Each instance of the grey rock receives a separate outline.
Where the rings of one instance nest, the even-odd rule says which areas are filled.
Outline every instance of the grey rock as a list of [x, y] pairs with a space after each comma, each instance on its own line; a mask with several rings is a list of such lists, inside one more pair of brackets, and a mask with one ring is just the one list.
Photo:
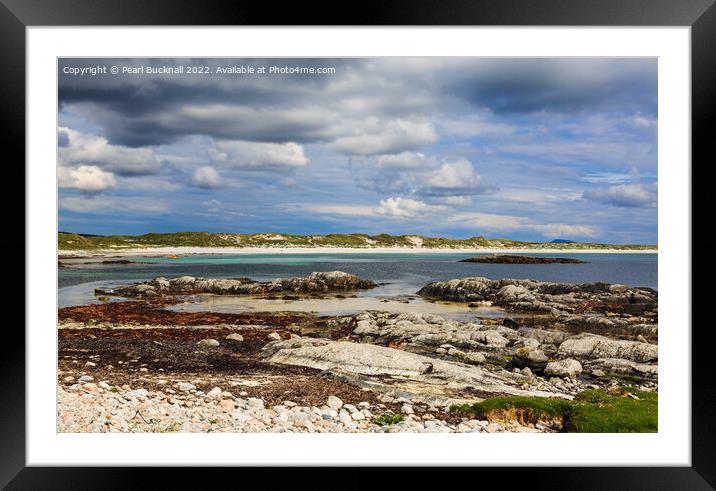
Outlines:
[[247, 401], [247, 405], [249, 408], [256, 409], [263, 409], [264, 407], [264, 402], [262, 399], [256, 398], [249, 398]]
[[215, 387], [209, 391], [206, 395], [206, 398], [209, 399], [217, 400], [221, 400], [223, 393], [223, 392], [220, 387]]
[[203, 339], [197, 343], [197, 347], [204, 348], [217, 347], [220, 345], [219, 341], [218, 341], [214, 339]]
[[343, 405], [343, 401], [337, 397], [331, 395], [331, 396], [328, 397], [327, 402], [327, 406], [330, 408], [334, 410], [339, 410]]
[[509, 344], [509, 340], [506, 336], [518, 336], [517, 332], [510, 329], [500, 328], [486, 329], [486, 327], [475, 323], [463, 323], [444, 319], [438, 316], [413, 313], [409, 315], [403, 314], [391, 314], [384, 316], [367, 313], [358, 321], [353, 333], [363, 338], [368, 337], [384, 342], [406, 342], [414, 346], [429, 347], [439, 354], [445, 354], [451, 349], [458, 349], [466, 351], [472, 351], [482, 349], [486, 347], [496, 349], [503, 348]]
[[495, 302], [503, 305], [518, 302], [533, 302], [537, 300], [537, 298], [534, 293], [524, 286], [518, 285], [506, 285], [499, 290], [495, 295]]
[[447, 354], [458, 359], [460, 361], [470, 364], [482, 364], [486, 362], [486, 357], [482, 353], [476, 352], [465, 352], [454, 348], [449, 350]]
[[540, 343], [537, 339], [531, 338], [524, 338], [521, 343], [523, 347], [530, 349], [534, 349], [539, 348], [540, 344]]
[[518, 349], [517, 350], [507, 366], [522, 369], [526, 367], [535, 373], [542, 373], [548, 362], [548, 358], [542, 350], [534, 348], [523, 347]]
[[646, 362], [658, 359], [658, 346], [635, 341], [617, 340], [607, 338], [602, 336], [590, 334], [581, 334], [569, 338], [562, 343], [559, 347], [559, 353], [563, 356], [584, 359], [613, 358], [623, 359], [638, 362]]
[[544, 372], [546, 374], [561, 377], [575, 378], [582, 373], [582, 365], [576, 360], [570, 359], [561, 360], [547, 363]]
[[[658, 377], [658, 366], [655, 364], [645, 363], [641, 363], [630, 360], [613, 358], [600, 358], [602, 359], [587, 360], [584, 365], [589, 369], [593, 376], [605, 376], [608, 373], [612, 373], [623, 374], [656, 380]], [[596, 374], [601, 372], [601, 375]]]
[[352, 426], [353, 424], [352, 419], [348, 411], [344, 409], [341, 409], [338, 415], [340, 422], [346, 425]]
[[538, 328], [521, 327], [518, 332], [526, 338], [536, 340], [539, 345], [546, 344], [560, 345], [568, 336], [568, 334], [562, 331], [540, 329]]
[[149, 393], [146, 389], [134, 389], [136, 390], [129, 391], [125, 393], [125, 396], [138, 398], [141, 397], [147, 397]]
[[181, 382], [176, 384], [176, 387], [181, 391], [185, 392], [189, 392], [196, 389], [196, 386], [190, 383], [186, 382]]

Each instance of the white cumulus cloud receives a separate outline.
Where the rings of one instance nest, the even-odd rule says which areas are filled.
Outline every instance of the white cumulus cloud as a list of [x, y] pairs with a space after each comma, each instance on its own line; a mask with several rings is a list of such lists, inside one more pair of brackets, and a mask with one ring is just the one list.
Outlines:
[[396, 217], [404, 217], [409, 218], [445, 212], [446, 208], [440, 205], [433, 205], [412, 199], [399, 197], [392, 197], [380, 201], [380, 205], [377, 209], [378, 214]]
[[241, 141], [219, 141], [209, 150], [211, 158], [216, 162], [239, 168], [251, 169], [297, 167], [308, 165], [309, 161], [305, 154], [302, 146], [294, 142], [282, 143], [268, 143]]
[[91, 165], [82, 165], [77, 167], [58, 167], [58, 186], [61, 188], [75, 189], [89, 193], [96, 193], [116, 186], [116, 179], [112, 173], [104, 171], [98, 167]]
[[143, 175], [157, 173], [161, 168], [161, 161], [150, 148], [132, 148], [124, 146], [109, 144], [105, 138], [97, 135], [85, 134], [62, 126], [59, 130], [63, 138], [58, 150], [58, 162], [60, 166], [88, 165], [96, 166], [119, 175]]
[[212, 166], [202, 166], [195, 169], [191, 178], [191, 184], [197, 187], [205, 189], [214, 189], [222, 187], [223, 183], [219, 174]]
[[425, 180], [426, 194], [443, 195], [468, 195], [477, 194], [494, 189], [494, 187], [486, 183], [482, 177], [476, 174], [472, 165], [467, 159], [461, 158], [447, 161], [438, 169], [428, 174]]
[[333, 215], [361, 217], [369, 217], [382, 216], [388, 218], [415, 218], [443, 213], [449, 209], [445, 206], [431, 204], [409, 198], [397, 197], [391, 197], [380, 201], [378, 206], [343, 204], [312, 204], [299, 206], [292, 209], [299, 210], [305, 210], [317, 213]]
[[369, 155], [392, 154], [412, 150], [437, 142], [438, 137], [432, 124], [428, 122], [403, 120], [398, 119], [382, 123], [372, 124], [362, 132], [354, 135], [343, 136], [336, 139], [332, 147], [345, 154], [371, 156]]

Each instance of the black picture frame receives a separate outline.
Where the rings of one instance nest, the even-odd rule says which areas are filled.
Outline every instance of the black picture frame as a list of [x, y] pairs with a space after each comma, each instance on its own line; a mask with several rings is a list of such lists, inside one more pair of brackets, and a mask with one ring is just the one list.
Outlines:
[[[692, 206], [693, 212], [692, 261], [708, 260], [707, 255], [716, 249], [716, 240], [707, 230], [696, 228], [696, 223], [709, 224], [710, 190], [715, 172], [709, 146], [713, 137], [709, 131], [716, 117], [716, 7], [713, 0], [456, 0], [401, 0], [365, 1], [354, 4], [289, 3], [193, 0], [0, 0], [0, 65], [3, 81], [0, 92], [0, 131], [5, 156], [15, 155], [5, 162], [7, 182], [26, 182], [20, 163], [25, 157], [25, 28], [31, 26], [300, 25], [430, 25], [453, 26], [472, 25], [495, 26], [691, 26], [692, 93]], [[531, 489], [606, 489], [712, 489], [716, 484], [716, 423], [713, 414], [716, 401], [712, 371], [708, 324], [692, 330], [692, 467], [532, 468], [524, 470], [480, 469], [479, 482], [486, 483], [495, 478], [516, 486], [529, 485]], [[138, 469], [25, 467], [25, 338], [17, 323], [5, 326], [0, 344], [1, 387], [0, 416], [0, 485], [9, 489], [131, 489], [148, 486], [150, 481], [137, 480]], [[25, 253], [24, 222], [15, 214], [16, 223], [4, 225], [14, 231], [0, 245], [6, 257], [25, 257], [25, 264], [33, 259]], [[352, 470], [341, 479], [341, 487], [364, 488], [375, 485], [369, 474]], [[163, 487], [171, 486], [173, 480], [186, 484], [194, 477], [206, 475], [195, 470], [175, 469], [162, 475]], [[697, 288], [692, 276], [692, 305], [697, 307], [708, 303], [709, 290]], [[406, 475], [386, 473], [381, 484], [405, 483]], [[5, 192], [7, 216], [17, 207], [17, 194]], [[1, 287], [7, 291], [6, 299], [18, 296], [17, 280]], [[271, 471], [271, 489], [281, 477], [295, 478], [295, 474]], [[313, 471], [315, 479], [330, 480], [325, 470]], [[414, 468], [409, 475], [422, 480], [423, 471]], [[708, 268], [698, 268], [699, 276], [707, 274]], [[476, 480], [479, 474], [473, 470], [469, 479]], [[706, 217], [699, 223], [697, 215]]]

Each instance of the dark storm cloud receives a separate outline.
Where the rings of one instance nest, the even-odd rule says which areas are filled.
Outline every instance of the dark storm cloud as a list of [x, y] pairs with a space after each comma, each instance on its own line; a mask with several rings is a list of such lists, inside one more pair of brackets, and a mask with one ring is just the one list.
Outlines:
[[[279, 143], [291, 141], [299, 143], [332, 142], [354, 154], [372, 154], [371, 147], [384, 154], [419, 148], [431, 138], [391, 145], [383, 142], [395, 120], [413, 121], [447, 112], [453, 115], [467, 114], [484, 107], [499, 115], [545, 112], [569, 113], [587, 110], [633, 112], [649, 115], [656, 114], [656, 61], [641, 59], [457, 59], [413, 58], [398, 64], [393, 58], [380, 59], [142, 60], [63, 59], [60, 63], [59, 86], [60, 107], [78, 112], [100, 128], [110, 143], [136, 147], [171, 143], [187, 135], [204, 135], [220, 139]], [[77, 76], [64, 73], [64, 66], [87, 67], [111, 64], [119, 66], [175, 66], [184, 65], [216, 67], [238, 65], [335, 67], [337, 73], [329, 75], [115, 75]]]
[[101, 127], [111, 143], [133, 147], [169, 144], [187, 135], [204, 135], [227, 140], [238, 139], [258, 142], [279, 143], [290, 141], [309, 143], [325, 139], [328, 135], [328, 126], [334, 119], [333, 115], [315, 107], [301, 110], [266, 109], [220, 103], [210, 104], [193, 103], [181, 106], [159, 108], [137, 115], [120, 114], [96, 103], [83, 103], [72, 106], [74, 110], [86, 115], [95, 124]]
[[[292, 74], [266, 76], [252, 75], [216, 75], [194, 74], [156, 75], [136, 74], [116, 75], [101, 73], [94, 76], [79, 76], [65, 73], [64, 67], [124, 66], [129, 67], [190, 66], [211, 68], [241, 66], [287, 66], [334, 67], [338, 70], [345, 62], [340, 60], [260, 59], [251, 60], [211, 59], [162, 60], [110, 59], [64, 59], [60, 61], [58, 97], [61, 111], [71, 107], [102, 128], [110, 143], [135, 147], [170, 143], [186, 135], [206, 135], [218, 138], [273, 142], [295, 141], [312, 142], [322, 138], [318, 130], [330, 123], [323, 118], [319, 126], [309, 117], [300, 119], [281, 113], [280, 109], [296, 107], [295, 100], [308, 101], [312, 98], [318, 102], [321, 89], [332, 75], [309, 76]], [[225, 111], [215, 111], [216, 117], [194, 118], [183, 109], [222, 107]], [[259, 109], [271, 122], [263, 122], [251, 112]], [[227, 116], [232, 110], [236, 111], [227, 126]]]
[[650, 114], [655, 114], [657, 105], [657, 59], [589, 59], [506, 59], [482, 60], [477, 67], [456, 74], [444, 87], [449, 91], [462, 97], [476, 106], [489, 108], [496, 113], [529, 113], [539, 111], [565, 113], [581, 111], [588, 109], [597, 110], [641, 111]]
[[[105, 104], [124, 114], [139, 114], [151, 111], [158, 107], [167, 107], [192, 101], [199, 103], [222, 102], [241, 104], [245, 103], [261, 105], [289, 100], [302, 92], [309, 94], [327, 83], [327, 76], [308, 76], [297, 74], [287, 74], [273, 75], [269, 78], [247, 75], [192, 74], [188, 73], [169, 75], [123, 74], [114, 75], [109, 72], [79, 76], [69, 73], [65, 69], [103, 66], [108, 68], [113, 65], [119, 67], [208, 67], [212, 69], [238, 66], [257, 67], [273, 65], [281, 66], [285, 65], [303, 67], [334, 67], [338, 70], [346, 64], [345, 60], [302, 59], [102, 59], [60, 59], [58, 77], [60, 103], [90, 101]], [[282, 90], [278, 91], [276, 85], [282, 86]]]

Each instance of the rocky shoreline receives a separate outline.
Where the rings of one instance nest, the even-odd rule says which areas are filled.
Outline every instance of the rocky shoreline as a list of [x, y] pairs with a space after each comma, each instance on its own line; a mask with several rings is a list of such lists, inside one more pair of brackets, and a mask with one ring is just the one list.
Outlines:
[[[386, 411], [387, 404], [362, 401], [357, 405], [345, 403], [337, 396], [329, 396], [322, 404], [305, 406], [288, 399], [267, 407], [265, 399], [238, 395], [217, 386], [205, 393], [187, 382], [152, 392], [142, 389], [132, 389], [128, 384], [118, 388], [102, 381], [97, 384], [90, 382], [58, 388], [59, 400], [59, 424], [61, 432], [151, 432], [162, 433], [185, 432], [208, 432], [337, 433], [387, 433], [410, 432], [426, 433], [525, 432], [552, 432], [558, 429], [547, 424], [538, 424], [532, 429], [526, 426], [496, 423], [467, 417], [443, 419], [446, 414], [442, 408], [415, 404], [404, 398], [396, 400], [399, 409]], [[385, 414], [381, 418], [374, 414]]]
[[[527, 312], [531, 315], [459, 321], [428, 314], [367, 311], [351, 315], [319, 317], [309, 313], [286, 312], [225, 314], [210, 312], [174, 312], [164, 307], [194, 293], [243, 294], [244, 287], [272, 293], [325, 291], [370, 288], [373, 283], [338, 271], [264, 283], [249, 280], [161, 279], [130, 285], [111, 292], [133, 300], [64, 308], [59, 311], [58, 431], [230, 431], [387, 432], [401, 431], [480, 432], [511, 431], [544, 432], [564, 431], [564, 420], [509, 418], [505, 412], [485, 418], [453, 411], [454, 407], [497, 397], [572, 401], [584, 391], [636, 386], [641, 391], [658, 391], [657, 293], [649, 289], [600, 284], [573, 285], [520, 280], [459, 279], [426, 285], [419, 293], [432, 299], [495, 304], [509, 312]], [[142, 285], [154, 287], [156, 294], [148, 294]]]

